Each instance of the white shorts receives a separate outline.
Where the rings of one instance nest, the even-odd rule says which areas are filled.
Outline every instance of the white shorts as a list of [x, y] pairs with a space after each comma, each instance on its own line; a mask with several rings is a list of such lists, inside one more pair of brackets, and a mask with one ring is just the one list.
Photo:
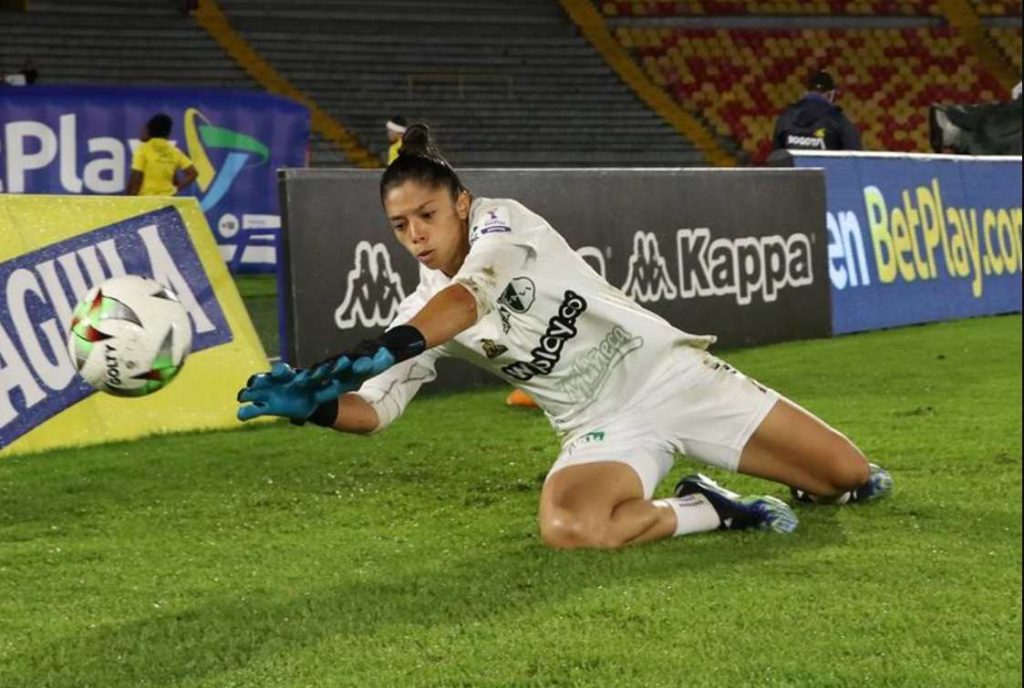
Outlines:
[[780, 397], [776, 392], [761, 385], [705, 351], [686, 348], [675, 353], [636, 397], [625, 403], [617, 416], [578, 431], [565, 438], [561, 453], [547, 476], [567, 466], [606, 461], [624, 463], [632, 467], [641, 480], [645, 498], [651, 498], [656, 486], [672, 467], [676, 452], [734, 472], [746, 443]]

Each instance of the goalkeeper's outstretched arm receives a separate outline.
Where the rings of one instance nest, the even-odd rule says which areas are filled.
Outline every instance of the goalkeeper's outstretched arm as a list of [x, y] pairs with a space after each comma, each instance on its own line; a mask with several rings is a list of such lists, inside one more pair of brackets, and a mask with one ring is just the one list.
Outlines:
[[442, 345], [476, 323], [478, 316], [477, 301], [473, 294], [463, 285], [456, 283], [447, 287], [436, 294], [409, 320], [408, 325], [415, 327], [422, 335], [427, 348]]
[[357, 434], [371, 434], [379, 428], [380, 424], [379, 416], [373, 406], [359, 395], [352, 393], [346, 393], [339, 398], [337, 412], [332, 428], [339, 431]]

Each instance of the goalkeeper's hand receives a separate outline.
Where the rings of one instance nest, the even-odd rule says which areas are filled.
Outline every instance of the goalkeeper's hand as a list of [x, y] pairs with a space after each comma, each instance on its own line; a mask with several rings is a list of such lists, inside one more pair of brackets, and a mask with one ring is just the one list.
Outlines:
[[385, 371], [396, 363], [417, 355], [426, 349], [425, 337], [414, 327], [409, 325], [401, 325], [385, 332], [377, 339], [366, 340], [351, 349], [311, 367], [309, 381], [313, 384], [324, 384], [330, 380], [339, 381], [346, 385], [352, 385], [356, 388], [369, 379]]
[[275, 363], [270, 372], [251, 376], [245, 388], [239, 391], [237, 398], [239, 402], [253, 402], [239, 407], [236, 415], [241, 422], [262, 416], [281, 416], [301, 424], [311, 417], [320, 405], [336, 401], [341, 394], [354, 388], [351, 384], [347, 385], [339, 380], [329, 380], [322, 384], [312, 383], [309, 370], [297, 370], [284, 363]]

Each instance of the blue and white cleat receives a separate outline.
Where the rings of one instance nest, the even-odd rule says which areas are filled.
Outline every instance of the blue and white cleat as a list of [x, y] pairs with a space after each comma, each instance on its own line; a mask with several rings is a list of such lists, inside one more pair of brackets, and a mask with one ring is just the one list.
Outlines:
[[893, 480], [889, 472], [876, 464], [869, 463], [869, 479], [865, 484], [851, 492], [851, 502], [864, 502], [883, 498], [891, 494], [893, 487]]
[[721, 521], [720, 529], [735, 530], [754, 528], [782, 533], [791, 533], [798, 527], [798, 520], [791, 508], [780, 499], [770, 496], [759, 496], [745, 497], [724, 488], [706, 476], [699, 473], [682, 478], [675, 487], [675, 496], [679, 497], [698, 493], [704, 495], [711, 503], [717, 512]]
[[791, 495], [798, 501], [808, 503], [820, 503], [837, 505], [841, 504], [865, 502], [880, 499], [890, 495], [893, 489], [893, 480], [888, 471], [876, 464], [869, 463], [869, 479], [865, 484], [855, 489], [832, 499], [823, 499], [797, 488], [791, 488]]

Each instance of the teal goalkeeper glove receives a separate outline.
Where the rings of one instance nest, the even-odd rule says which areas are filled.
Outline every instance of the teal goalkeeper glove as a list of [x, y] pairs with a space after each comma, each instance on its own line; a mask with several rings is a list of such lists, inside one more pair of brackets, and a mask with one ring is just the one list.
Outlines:
[[[269, 373], [262, 373], [250, 377], [245, 388], [239, 391], [236, 399], [240, 402], [253, 402], [239, 407], [237, 414], [239, 421], [246, 421], [257, 417], [270, 415], [284, 417], [300, 424], [309, 419], [321, 425], [332, 425], [337, 413], [337, 400], [342, 393], [355, 388], [352, 384], [347, 385], [340, 381], [332, 379], [323, 384], [311, 383], [309, 370], [298, 371], [285, 363], [275, 363]], [[322, 419], [312, 418], [321, 406], [325, 407]]]
[[397, 363], [422, 353], [426, 348], [426, 342], [422, 334], [415, 327], [408, 325], [400, 325], [385, 332], [378, 338], [363, 341], [351, 349], [311, 367], [309, 379], [313, 384], [323, 384], [330, 380], [339, 381], [346, 385], [352, 384], [356, 388], [367, 380], [378, 375]]

